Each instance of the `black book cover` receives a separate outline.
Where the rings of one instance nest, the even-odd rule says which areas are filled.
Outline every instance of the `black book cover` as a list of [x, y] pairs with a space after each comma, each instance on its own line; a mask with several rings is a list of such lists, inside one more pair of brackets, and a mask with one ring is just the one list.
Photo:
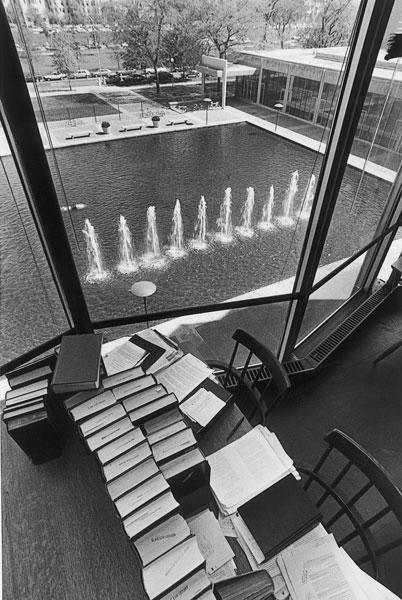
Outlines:
[[321, 515], [299, 482], [290, 474], [240, 507], [238, 511], [267, 560], [310, 530], [321, 520]]
[[45, 409], [19, 416], [8, 420], [6, 424], [8, 433], [32, 461], [35, 464], [40, 464], [60, 456], [61, 452], [61, 447], [58, 434], [52, 424]]
[[93, 389], [99, 388], [101, 353], [103, 334], [82, 334], [80, 335], [69, 335], [63, 336], [51, 386], [54, 393], [60, 393]]

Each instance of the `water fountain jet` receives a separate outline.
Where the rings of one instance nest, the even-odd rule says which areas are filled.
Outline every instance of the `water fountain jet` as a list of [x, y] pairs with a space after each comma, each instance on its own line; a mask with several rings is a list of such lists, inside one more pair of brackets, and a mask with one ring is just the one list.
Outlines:
[[291, 180], [290, 184], [285, 197], [283, 204], [283, 216], [278, 217], [278, 221], [281, 225], [286, 227], [294, 225], [293, 213], [294, 199], [296, 194], [298, 190], [298, 184], [299, 174], [297, 170], [292, 173]]
[[241, 222], [240, 226], [236, 227], [236, 232], [242, 236], [250, 238], [255, 234], [252, 227], [252, 216], [254, 205], [254, 187], [248, 187], [246, 200], [242, 210], [241, 218]]
[[315, 191], [315, 187], [316, 179], [314, 174], [312, 174], [309, 180], [306, 192], [302, 209], [300, 213], [300, 218], [304, 220], [308, 220], [310, 215], [314, 198]]
[[225, 196], [220, 208], [220, 215], [217, 220], [217, 224], [219, 229], [215, 236], [217, 240], [223, 243], [230, 243], [233, 239], [233, 230], [231, 212], [232, 199], [231, 196], [231, 187], [227, 187], [225, 191]]
[[139, 267], [138, 263], [135, 259], [131, 233], [124, 216], [120, 215], [119, 224], [119, 257], [120, 259], [117, 268], [118, 271], [123, 274], [128, 274], [137, 271]]
[[269, 195], [263, 207], [261, 222], [259, 220], [258, 227], [263, 230], [266, 231], [276, 228], [273, 222], [274, 196], [274, 187], [275, 186], [271, 185]]
[[161, 253], [159, 239], [157, 230], [156, 213], [155, 206], [149, 206], [147, 209], [147, 223], [146, 244], [147, 252], [142, 258], [142, 262], [145, 267], [152, 268], [161, 268], [166, 264], [166, 260]]
[[86, 277], [86, 281], [92, 283], [104, 280], [109, 276], [109, 272], [104, 269], [100, 248], [97, 235], [89, 219], [86, 219], [83, 231], [86, 243], [86, 248], [88, 263], [88, 271]]
[[173, 258], [178, 258], [184, 256], [186, 253], [183, 242], [184, 235], [183, 230], [183, 225], [181, 213], [181, 208], [180, 201], [181, 200], [177, 199], [175, 205], [173, 213], [172, 224], [172, 232], [170, 238], [171, 244], [168, 250], [168, 254]]
[[206, 217], [206, 204], [205, 197], [201, 195], [201, 198], [198, 207], [197, 221], [194, 228], [195, 234], [195, 238], [190, 241], [190, 246], [195, 249], [200, 250], [205, 250], [208, 246], [206, 239], [207, 222]]

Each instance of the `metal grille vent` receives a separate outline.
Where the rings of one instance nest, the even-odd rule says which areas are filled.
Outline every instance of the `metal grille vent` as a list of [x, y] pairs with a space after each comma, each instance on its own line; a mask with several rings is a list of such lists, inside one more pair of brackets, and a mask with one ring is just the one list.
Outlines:
[[369, 316], [388, 296], [392, 290], [388, 286], [384, 286], [371, 296], [354, 312], [321, 343], [310, 353], [309, 358], [311, 358], [319, 364], [325, 360], [342, 342], [366, 320]]

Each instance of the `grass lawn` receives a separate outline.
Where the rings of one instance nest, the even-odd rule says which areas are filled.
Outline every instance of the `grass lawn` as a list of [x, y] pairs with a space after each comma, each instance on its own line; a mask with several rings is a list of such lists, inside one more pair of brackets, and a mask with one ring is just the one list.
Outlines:
[[[117, 114], [118, 111], [96, 95], [91, 93], [78, 94], [50, 96], [46, 96], [42, 97], [42, 101], [47, 121], [54, 121], [74, 119], [96, 116], [101, 116], [113, 114]], [[34, 98], [32, 101], [36, 116], [39, 121], [42, 120], [37, 100]]]

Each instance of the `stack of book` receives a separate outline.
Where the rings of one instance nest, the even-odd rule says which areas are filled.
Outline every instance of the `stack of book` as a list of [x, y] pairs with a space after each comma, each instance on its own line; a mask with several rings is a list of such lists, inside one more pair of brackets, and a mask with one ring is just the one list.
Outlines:
[[84, 391], [65, 399], [64, 405], [86, 445], [96, 458], [108, 493], [124, 531], [132, 543], [143, 564], [143, 583], [150, 600], [172, 600], [185, 591], [189, 599], [197, 597], [207, 600], [211, 598], [211, 584], [205, 572], [205, 560], [198, 547], [197, 541], [180, 513], [181, 509], [174, 484], [185, 476], [192, 486], [208, 479], [209, 471], [205, 458], [197, 447], [196, 441], [178, 408], [177, 397], [154, 379], [154, 375], [146, 375], [139, 366], [123, 372], [114, 374], [104, 379], [100, 390]]
[[266, 571], [262, 570], [248, 573], [234, 578], [227, 579], [215, 585], [214, 591], [215, 595], [218, 600], [275, 600], [274, 589], [271, 578]]
[[5, 397], [5, 407], [3, 411], [3, 418], [9, 434], [25, 453], [36, 465], [57, 457], [62, 453], [59, 439], [53, 419], [49, 413], [47, 402], [49, 381], [52, 375], [54, 363], [53, 356], [24, 366], [11, 372], [6, 375], [10, 388]]

